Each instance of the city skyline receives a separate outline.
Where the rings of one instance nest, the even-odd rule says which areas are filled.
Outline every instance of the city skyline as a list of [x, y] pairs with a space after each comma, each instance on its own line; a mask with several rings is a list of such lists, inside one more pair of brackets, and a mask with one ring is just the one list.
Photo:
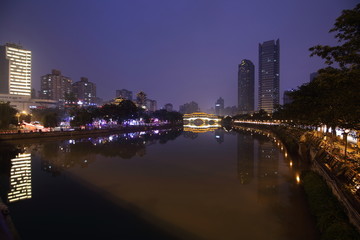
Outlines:
[[[280, 100], [284, 90], [294, 88], [309, 80], [309, 74], [325, 66], [322, 60], [317, 57], [310, 58], [308, 48], [318, 44], [336, 44], [332, 34], [327, 33], [343, 9], [352, 9], [357, 1], [326, 1], [289, 3], [285, 1], [248, 3], [205, 1], [190, 1], [174, 2], [154, 1], [150, 3], [144, 1], [103, 4], [99, 2], [77, 1], [55, 5], [46, 1], [16, 2], [6, 0], [0, 11], [0, 39], [1, 44], [8, 42], [20, 42], [23, 47], [32, 51], [33, 56], [32, 77], [33, 87], [40, 90], [40, 77], [54, 69], [58, 69], [73, 80], [87, 75], [98, 87], [98, 96], [106, 100], [114, 98], [114, 89], [128, 89], [136, 93], [140, 91], [146, 92], [150, 98], [157, 100], [160, 107], [171, 101], [176, 111], [181, 104], [193, 101], [198, 102], [202, 111], [211, 108], [218, 97], [223, 96], [227, 106], [237, 105], [237, 67], [244, 58], [258, 64], [257, 45], [270, 39], [281, 39], [282, 45], [280, 75]], [[68, 13], [66, 18], [61, 17], [64, 12]], [[255, 79], [259, 79], [256, 71]]]

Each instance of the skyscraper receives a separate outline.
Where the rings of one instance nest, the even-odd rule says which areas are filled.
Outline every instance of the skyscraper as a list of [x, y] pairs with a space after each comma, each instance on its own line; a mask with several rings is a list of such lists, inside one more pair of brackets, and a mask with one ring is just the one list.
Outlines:
[[81, 77], [81, 80], [72, 84], [73, 91], [76, 98], [84, 104], [85, 106], [94, 105], [96, 101], [96, 84], [87, 80], [89, 79], [85, 77]]
[[254, 111], [254, 64], [249, 60], [243, 59], [239, 65], [238, 72], [238, 109], [239, 113], [244, 114], [250, 113]]
[[279, 71], [280, 59], [280, 48], [279, 39], [275, 41], [273, 40], [267, 41], [262, 44], [259, 44], [259, 109], [262, 109], [269, 113], [273, 112], [276, 105], [278, 105], [280, 97], [279, 95], [280, 79]]
[[19, 95], [31, 96], [31, 51], [23, 49], [23, 47], [15, 44], [8, 43], [3, 46], [0, 46], [0, 93], [4, 94]]
[[41, 77], [41, 90], [40, 94], [42, 99], [48, 99], [55, 100], [61, 102], [65, 102], [65, 94], [69, 94], [72, 90], [72, 81], [69, 77], [62, 76], [61, 71], [53, 69], [51, 74], [48, 74]]
[[215, 105], [215, 114], [219, 116], [222, 116], [224, 113], [224, 99], [220, 97], [216, 102]]

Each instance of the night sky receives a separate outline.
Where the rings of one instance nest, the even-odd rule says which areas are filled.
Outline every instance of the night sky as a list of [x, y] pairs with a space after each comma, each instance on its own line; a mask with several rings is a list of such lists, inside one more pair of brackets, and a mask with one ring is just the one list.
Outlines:
[[107, 101], [115, 96], [115, 90], [124, 88], [135, 92], [144, 91], [150, 99], [157, 100], [159, 108], [168, 103], [172, 103], [176, 111], [180, 105], [193, 100], [199, 103], [202, 111], [213, 107], [216, 100], [222, 96], [225, 100], [225, 106], [237, 105], [237, 69], [241, 59], [250, 59], [255, 65], [256, 94], [258, 79], [258, 44], [268, 40], [280, 39], [280, 71], [281, 103], [283, 90], [294, 88], [309, 80], [309, 74], [324, 66], [323, 61], [317, 57], [310, 58], [308, 48], [318, 44], [335, 45], [334, 34], [327, 33], [343, 9], [353, 9], [358, 1], [352, 0], [301, 0], [296, 1], [282, 0], [227, 1], [173, 0], [112, 0], [64, 0], [60, 1], [44, 0], [2, 0], [0, 7], [0, 45], [10, 42], [20, 43], [24, 48], [32, 51], [33, 56], [32, 79], [34, 88], [40, 91], [40, 76], [50, 73], [52, 69], [58, 69], [74, 81], [79, 81], [82, 76], [97, 84], [97, 95]]

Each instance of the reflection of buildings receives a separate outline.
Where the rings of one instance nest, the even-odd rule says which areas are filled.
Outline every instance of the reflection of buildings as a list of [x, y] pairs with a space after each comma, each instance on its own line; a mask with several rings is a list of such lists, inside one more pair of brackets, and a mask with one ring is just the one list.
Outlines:
[[254, 177], [254, 140], [250, 134], [248, 134], [243, 133], [237, 135], [238, 140], [237, 141], [237, 162], [238, 178], [241, 184], [248, 184], [251, 182]]
[[264, 139], [264, 141], [260, 140], [258, 148], [258, 180], [259, 188], [258, 186], [259, 193], [259, 197], [268, 198], [274, 194], [277, 193], [278, 179], [279, 178], [278, 173], [279, 169], [278, 168], [280, 154], [274, 143], [267, 139]]
[[8, 196], [8, 202], [13, 202], [25, 199], [29, 199], [32, 197], [31, 178], [31, 154], [18, 154], [16, 158], [10, 160], [12, 164], [10, 175], [10, 190]]
[[215, 138], [218, 143], [220, 143], [224, 142], [224, 130], [220, 129], [216, 129], [215, 132]]

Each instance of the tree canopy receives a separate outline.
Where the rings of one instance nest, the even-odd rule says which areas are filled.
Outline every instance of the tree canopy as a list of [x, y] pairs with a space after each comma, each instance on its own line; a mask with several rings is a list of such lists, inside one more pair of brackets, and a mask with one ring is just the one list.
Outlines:
[[319, 70], [316, 78], [312, 81], [299, 87], [296, 91], [290, 93], [293, 102], [278, 109], [277, 115], [282, 117], [294, 119], [302, 123], [314, 125], [326, 124], [334, 129], [337, 127], [345, 128], [360, 129], [359, 122], [360, 118], [360, 28], [360, 3], [353, 10], [344, 10], [341, 16], [337, 18], [334, 26], [329, 33], [336, 33], [335, 37], [338, 41], [339, 45], [335, 46], [321, 45], [317, 45], [309, 49], [311, 52], [311, 56], [318, 56], [324, 59], [328, 67]]

